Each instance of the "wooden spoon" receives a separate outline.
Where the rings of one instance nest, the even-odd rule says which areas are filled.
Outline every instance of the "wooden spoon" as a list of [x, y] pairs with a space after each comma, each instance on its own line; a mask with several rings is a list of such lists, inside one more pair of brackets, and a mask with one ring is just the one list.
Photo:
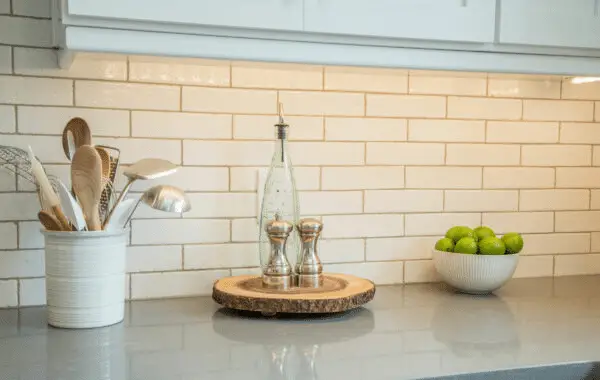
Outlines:
[[43, 210], [38, 213], [38, 218], [44, 227], [49, 231], [62, 231], [63, 229], [60, 223], [57, 218], [53, 215]]
[[[62, 142], [63, 150], [67, 158], [72, 161], [75, 151], [80, 147], [84, 145], [91, 145], [92, 136], [87, 122], [81, 118], [77, 117], [70, 120], [64, 128], [62, 136]], [[72, 136], [72, 140], [70, 141], [69, 131]]]
[[87, 145], [83, 145], [77, 149], [72, 161], [71, 170], [71, 179], [73, 188], [81, 206], [87, 224], [88, 230], [94, 231], [101, 230], [101, 226], [99, 214], [99, 206], [102, 189], [102, 159], [94, 147]]
[[95, 148], [99, 155], [101, 159], [102, 171], [102, 179], [104, 184], [106, 185], [110, 179], [111, 167], [111, 161], [110, 156], [107, 151], [100, 147], [95, 147]]

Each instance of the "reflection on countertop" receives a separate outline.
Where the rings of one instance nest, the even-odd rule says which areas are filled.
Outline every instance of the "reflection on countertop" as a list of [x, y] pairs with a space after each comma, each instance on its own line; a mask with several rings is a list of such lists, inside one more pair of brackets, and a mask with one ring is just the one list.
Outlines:
[[375, 299], [364, 308], [323, 318], [309, 319], [303, 317], [265, 318], [222, 309], [208, 297], [134, 302], [128, 304], [125, 323], [106, 328], [90, 330], [63, 330], [46, 327], [45, 308], [27, 308], [19, 310], [0, 310], [0, 377], [4, 380], [54, 379], [117, 380], [298, 379], [405, 379], [461, 373], [600, 359], [600, 276], [513, 280], [494, 296], [472, 296], [455, 293], [441, 284], [427, 284], [379, 287]]

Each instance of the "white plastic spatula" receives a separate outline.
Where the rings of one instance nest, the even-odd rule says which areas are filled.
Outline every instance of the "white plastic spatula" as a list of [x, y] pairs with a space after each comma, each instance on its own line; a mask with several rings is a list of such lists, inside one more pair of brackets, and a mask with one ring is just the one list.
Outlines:
[[57, 191], [60, 199], [61, 206], [66, 216], [77, 231], [81, 231], [86, 228], [86, 224], [84, 216], [82, 210], [80, 206], [65, 185], [61, 181], [59, 183]]
[[136, 205], [136, 199], [128, 199], [121, 202], [116, 206], [112, 216], [109, 222], [104, 226], [104, 230], [110, 231], [114, 231], [121, 230], [125, 228], [133, 209]]

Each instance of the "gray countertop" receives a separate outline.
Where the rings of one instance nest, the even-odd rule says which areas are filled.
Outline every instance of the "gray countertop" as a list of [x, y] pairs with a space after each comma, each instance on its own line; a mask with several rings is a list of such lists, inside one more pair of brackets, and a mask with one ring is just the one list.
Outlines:
[[45, 308], [29, 308], [18, 310], [0, 310], [0, 379], [5, 380], [99, 380], [318, 379], [408, 379], [449, 374], [570, 362], [600, 360], [600, 276], [513, 280], [494, 296], [470, 296], [455, 293], [440, 284], [427, 284], [379, 287], [374, 300], [365, 307], [346, 314], [319, 319], [264, 319], [223, 310], [208, 297], [134, 302], [127, 304], [125, 322], [111, 327], [89, 330], [63, 330], [46, 327]]

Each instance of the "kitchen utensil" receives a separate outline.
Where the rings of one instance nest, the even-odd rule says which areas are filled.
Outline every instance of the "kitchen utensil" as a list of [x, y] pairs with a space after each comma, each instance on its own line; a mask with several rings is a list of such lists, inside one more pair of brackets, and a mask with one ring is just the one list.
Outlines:
[[102, 229], [100, 221], [98, 208], [102, 191], [102, 164], [100, 156], [94, 147], [87, 145], [83, 145], [78, 148], [73, 158], [71, 169], [71, 176], [72, 186], [79, 201], [87, 224], [88, 230], [95, 231]]
[[[22, 149], [16, 147], [0, 145], [0, 167], [12, 172], [31, 183], [37, 185], [36, 181], [31, 168], [31, 163], [29, 159], [29, 153]], [[56, 191], [58, 180], [55, 176], [47, 175], [47, 176], [52, 186]]]
[[[63, 131], [62, 138], [62, 146], [66, 156], [71, 162], [76, 150], [83, 145], [91, 145], [92, 136], [88, 124], [83, 118], [75, 117], [68, 122]], [[69, 131], [72, 136], [72, 140], [69, 140]]]
[[84, 230], [86, 228], [86, 224], [84, 216], [81, 207], [71, 193], [63, 183], [59, 181], [59, 184], [57, 192], [60, 199], [61, 205], [64, 212], [67, 217], [71, 223], [75, 228], [78, 231]]
[[176, 187], [167, 185], [157, 185], [145, 191], [136, 203], [135, 206], [125, 221], [126, 222], [120, 225], [124, 228], [132, 217], [140, 202], [142, 202], [154, 209], [167, 212], [176, 213], [185, 213], [191, 209], [191, 204], [184, 191]]
[[96, 145], [95, 148], [100, 148], [107, 152], [109, 156], [110, 162], [110, 172], [108, 178], [108, 184], [104, 187], [102, 192], [99, 211], [101, 220], [104, 221], [108, 212], [113, 196], [114, 192], [115, 180], [116, 176], [119, 166], [120, 154], [120, 150], [114, 147], [107, 146], [103, 145]]
[[135, 199], [128, 199], [121, 202], [117, 205], [109, 223], [104, 226], [104, 230], [109, 231], [116, 231], [125, 228], [131, 217], [138, 203]]
[[55, 216], [46, 211], [42, 210], [43, 211], [38, 212], [38, 218], [47, 231], [62, 231], [63, 229], [60, 222], [58, 220]]
[[133, 164], [124, 171], [124, 175], [128, 178], [128, 182], [114, 205], [112, 207], [103, 224], [104, 226], [109, 222], [116, 207], [124, 198], [133, 183], [138, 179], [147, 180], [159, 178], [169, 175], [177, 171], [178, 166], [166, 160], [150, 158], [151, 159], [143, 159]]
[[61, 208], [59, 199], [54, 190], [40, 162], [36, 159], [31, 147], [29, 147], [29, 159], [31, 163], [31, 170], [39, 186], [43, 199], [42, 206], [44, 206], [44, 202], [47, 202], [47, 204], [60, 223], [63, 230], [70, 230], [70, 225]]

